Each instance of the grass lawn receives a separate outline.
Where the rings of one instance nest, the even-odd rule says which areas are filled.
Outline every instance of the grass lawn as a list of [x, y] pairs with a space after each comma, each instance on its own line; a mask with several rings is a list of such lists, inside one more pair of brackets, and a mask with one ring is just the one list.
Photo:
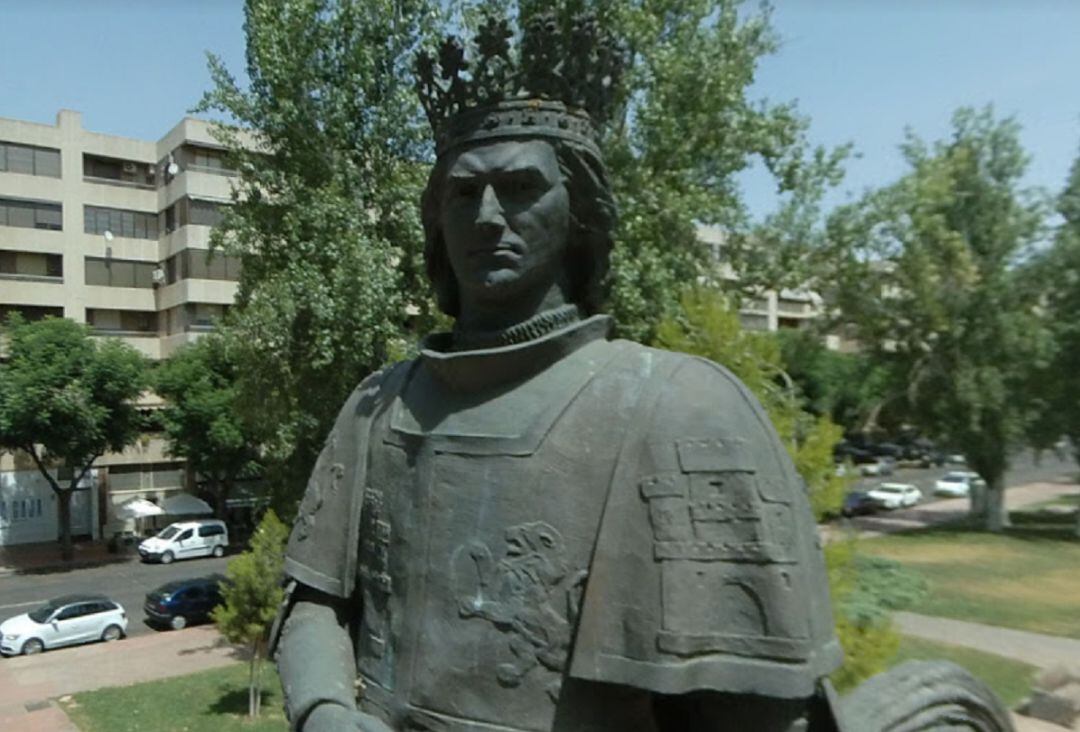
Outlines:
[[922, 575], [929, 583], [925, 596], [908, 609], [915, 612], [1080, 639], [1080, 540], [1073, 536], [1075, 516], [1048, 511], [1028, 511], [1012, 513], [1015, 526], [1002, 534], [990, 534], [961, 524], [943, 526], [859, 541], [859, 551], [892, 559]]
[[995, 655], [950, 645], [904, 636], [893, 666], [908, 660], [949, 660], [965, 668], [992, 689], [1009, 709], [1015, 707], [1029, 692], [1037, 669], [1027, 664]]
[[258, 721], [247, 720], [248, 696], [248, 663], [239, 663], [234, 665], [174, 678], [77, 694], [71, 703], [64, 705], [64, 710], [83, 732], [201, 732], [211, 730], [215, 732], [285, 732], [288, 728], [282, 708], [282, 698], [279, 681], [272, 664], [264, 664], [262, 713]]

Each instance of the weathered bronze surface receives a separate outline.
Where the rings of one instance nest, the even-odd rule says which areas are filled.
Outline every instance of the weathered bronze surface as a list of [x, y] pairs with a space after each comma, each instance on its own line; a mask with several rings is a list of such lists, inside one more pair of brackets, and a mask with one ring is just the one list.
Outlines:
[[291, 591], [274, 639], [291, 725], [300, 730], [436, 730], [445, 732], [747, 730], [764, 732], [840, 730], [834, 696], [824, 679], [840, 662], [820, 544], [803, 485], [756, 400], [728, 370], [708, 361], [609, 338], [611, 319], [596, 312], [599, 282], [607, 270], [614, 210], [601, 159], [579, 111], [546, 100], [497, 102], [469, 123], [447, 122], [423, 204], [428, 271], [443, 309], [457, 319], [453, 332], [429, 336], [419, 358], [387, 368], [364, 381], [345, 404], [311, 478], [289, 543], [286, 565]]

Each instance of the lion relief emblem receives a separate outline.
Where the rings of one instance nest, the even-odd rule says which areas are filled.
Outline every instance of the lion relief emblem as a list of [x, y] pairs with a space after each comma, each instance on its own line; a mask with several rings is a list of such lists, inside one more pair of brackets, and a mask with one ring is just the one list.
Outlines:
[[[496, 674], [500, 684], [517, 687], [529, 672], [538, 666], [561, 674], [565, 664], [587, 574], [584, 570], [571, 573], [566, 564], [564, 540], [559, 532], [547, 523], [538, 521], [511, 526], [505, 532], [505, 553], [497, 562], [488, 546], [478, 541], [471, 542], [454, 553], [456, 557], [466, 556], [472, 568], [468, 576], [458, 575], [458, 604], [461, 617], [483, 619], [508, 635], [509, 660], [496, 665]], [[558, 679], [548, 688], [554, 699], [558, 693]]]

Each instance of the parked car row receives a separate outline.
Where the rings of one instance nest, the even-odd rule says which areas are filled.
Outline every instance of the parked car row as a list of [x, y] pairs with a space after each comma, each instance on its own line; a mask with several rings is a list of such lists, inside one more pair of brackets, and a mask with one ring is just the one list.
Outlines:
[[871, 514], [883, 509], [890, 510], [914, 506], [922, 500], [923, 496], [921, 490], [915, 485], [903, 483], [893, 483], [885, 482], [872, 489], [852, 491], [848, 493], [842, 507], [842, 514], [847, 517], [858, 515]]
[[[115, 641], [126, 636], [129, 620], [126, 611], [120, 604], [102, 595], [83, 594], [58, 597], [32, 610], [0, 623], [0, 655], [33, 655], [49, 649], [98, 641]], [[169, 582], [146, 594], [144, 606], [147, 623], [154, 627], [181, 629], [189, 625], [209, 620], [211, 612], [222, 600], [220, 589], [224, 576], [216, 575]], [[197, 520], [172, 524], [155, 536], [139, 544], [139, 553], [143, 561], [157, 560], [164, 564], [177, 560], [203, 556], [222, 557], [228, 544], [228, 531], [221, 520]]]
[[925, 438], [908, 436], [898, 438], [894, 441], [874, 441], [860, 435], [854, 435], [840, 441], [834, 448], [834, 458], [838, 463], [849, 462], [859, 467], [863, 475], [889, 475], [898, 462], [902, 461], [924, 468], [944, 465], [948, 463], [965, 464], [964, 456], [957, 454], [949, 454], [938, 448], [932, 441]]

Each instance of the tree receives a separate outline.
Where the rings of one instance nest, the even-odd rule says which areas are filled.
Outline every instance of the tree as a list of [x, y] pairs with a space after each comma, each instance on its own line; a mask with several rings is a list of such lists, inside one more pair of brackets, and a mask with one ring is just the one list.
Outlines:
[[[0, 447], [26, 452], [56, 495], [62, 558], [72, 559], [71, 522], [71, 498], [98, 458], [107, 452], [119, 452], [136, 441], [144, 423], [135, 403], [147, 384], [145, 359], [136, 350], [116, 339], [92, 338], [87, 327], [66, 319], [49, 318], [29, 323], [14, 315], [7, 320], [8, 360], [0, 369]], [[66, 485], [49, 468], [56, 465], [64, 467], [71, 475]]]
[[901, 149], [911, 170], [898, 181], [836, 211], [829, 221], [829, 233], [836, 252], [835, 288], [830, 291], [831, 304], [873, 359], [900, 375], [912, 420], [928, 434], [961, 451], [988, 485], [986, 506], [972, 505], [992, 531], [1006, 526], [1003, 480], [1010, 452], [1025, 442], [1033, 411], [1023, 396], [1031, 371], [1046, 355], [1046, 340], [1026, 289], [1018, 286], [1016, 263], [1026, 256], [1041, 233], [1043, 208], [1036, 195], [1019, 187], [1028, 160], [1018, 140], [1018, 125], [1011, 119], [997, 120], [989, 107], [981, 111], [961, 108], [953, 117], [951, 138], [929, 145], [910, 133]]
[[[805, 139], [808, 122], [790, 105], [755, 104], [747, 94], [758, 60], [777, 48], [767, 10], [740, 18], [738, 0], [673, 0], [619, 3], [470, 0], [447, 4], [424, 0], [362, 2], [358, 0], [246, 0], [248, 88], [241, 88], [217, 58], [209, 60], [214, 85], [196, 111], [221, 113], [246, 131], [222, 126], [216, 133], [229, 150], [240, 176], [232, 204], [213, 237], [214, 245], [243, 258], [240, 292], [225, 331], [233, 335], [242, 370], [240, 407], [247, 421], [265, 428], [260, 437], [280, 494], [294, 500], [311, 467], [337, 409], [353, 386], [439, 320], [424, 279], [417, 202], [431, 158], [430, 134], [413, 91], [413, 52], [437, 34], [475, 24], [482, 10], [507, 10], [522, 17], [551, 7], [564, 14], [592, 5], [632, 53], [620, 113], [603, 143], [622, 216], [614, 256], [610, 306], [623, 336], [649, 342], [660, 319], [676, 311], [678, 287], [713, 272], [713, 257], [698, 235], [698, 225], [719, 225], [727, 232], [726, 249], [748, 288], [804, 281], [821, 191], [837, 179], [845, 150], [810, 149]], [[776, 215], [754, 229], [742, 201], [736, 176], [758, 159], [775, 178], [783, 202]], [[418, 313], [406, 329], [406, 311]]]
[[225, 340], [216, 334], [210, 334], [184, 347], [157, 367], [154, 377], [154, 388], [167, 402], [160, 414], [171, 455], [185, 459], [190, 471], [206, 479], [214, 501], [215, 516], [225, 519], [226, 503], [237, 480], [255, 474], [258, 468], [258, 444], [248, 425], [238, 417], [237, 403], [239, 374]]
[[250, 542], [250, 549], [229, 562], [221, 591], [223, 601], [212, 613], [212, 618], [223, 636], [230, 642], [247, 646], [250, 655], [249, 692], [249, 716], [258, 717], [261, 701], [261, 666], [267, 650], [266, 644], [270, 627], [284, 598], [284, 592], [281, 581], [284, 564], [284, 552], [289, 530], [271, 509], [264, 514]]
[[831, 350], [826, 347], [816, 329], [779, 330], [782, 360], [791, 379], [798, 385], [808, 411], [817, 415], [827, 415], [847, 432], [862, 432], [872, 429], [886, 420], [893, 427], [902, 422], [905, 416], [895, 397], [896, 393], [891, 385], [892, 374], [882, 365], [862, 353], [848, 353]]
[[211, 237], [213, 246], [242, 257], [243, 267], [236, 304], [224, 329], [241, 374], [237, 407], [248, 424], [256, 428], [271, 465], [266, 474], [288, 507], [296, 500], [339, 407], [359, 381], [401, 349], [407, 305], [414, 305], [423, 320], [433, 309], [422, 278], [422, 241], [417, 202], [426, 176], [431, 138], [413, 90], [412, 55], [433, 24], [435, 3], [420, 0], [246, 0], [245, 13], [248, 87], [242, 89], [217, 57], [209, 57], [213, 87], [204, 97], [197, 111], [221, 113], [244, 130], [220, 125], [215, 133], [228, 150], [238, 174], [231, 206]]
[[[752, 100], [749, 90], [761, 59], [777, 50], [778, 42], [767, 5], [757, 13], [746, 12], [739, 0], [635, 0], [611, 5], [608, 21], [628, 47], [632, 63], [625, 77], [625, 105], [609, 131], [604, 148], [621, 217], [613, 257], [609, 311], [616, 316], [620, 335], [647, 343], [655, 337], [657, 322], [675, 315], [682, 286], [705, 276], [718, 277], [714, 255], [699, 236], [699, 225], [716, 226], [723, 232], [722, 255], [740, 279], [728, 286], [737, 292], [754, 292], [762, 288], [805, 285], [813, 280], [820, 240], [818, 205], [823, 192], [838, 181], [847, 149], [811, 148], [806, 139], [809, 122], [791, 105]], [[758, 162], [775, 179], [780, 203], [775, 213], [754, 225], [742, 196], [738, 175]]]
[[[1063, 219], [1055, 234], [1053, 245], [1025, 267], [1026, 283], [1039, 302], [1039, 311], [1053, 341], [1052, 355], [1041, 368], [1034, 370], [1029, 392], [1037, 411], [1032, 440], [1038, 448], [1048, 448], [1064, 435], [1068, 439], [1080, 460], [1080, 380], [1075, 365], [1080, 362], [1080, 322], [1076, 319], [1080, 309], [1080, 156], [1073, 163], [1065, 188], [1057, 199], [1057, 211]], [[1076, 534], [1080, 537], [1080, 510], [1077, 514]]]
[[684, 291], [679, 316], [661, 321], [657, 328], [656, 346], [705, 357], [730, 369], [758, 398], [776, 429], [798, 472], [806, 482], [812, 509], [818, 519], [839, 513], [847, 481], [836, 474], [833, 459], [833, 448], [841, 436], [841, 430], [825, 415], [815, 417], [803, 410], [799, 394], [785, 372], [778, 340], [771, 334], [743, 331], [738, 314], [721, 292], [711, 288], [695, 288]]

